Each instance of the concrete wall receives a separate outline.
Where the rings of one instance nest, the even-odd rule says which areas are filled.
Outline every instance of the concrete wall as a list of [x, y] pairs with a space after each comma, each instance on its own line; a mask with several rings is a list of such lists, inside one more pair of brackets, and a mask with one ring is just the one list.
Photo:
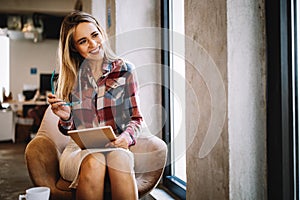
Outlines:
[[[54, 69], [57, 68], [57, 54], [58, 40], [46, 40], [42, 42], [38, 43], [34, 43], [28, 40], [10, 40], [10, 86], [14, 99], [17, 100], [17, 94], [22, 92], [24, 85], [34, 85], [39, 88], [39, 73], [49, 73], [51, 74]], [[37, 74], [31, 74], [30, 71], [31, 68], [37, 68]]]
[[110, 33], [114, 33], [115, 48], [118, 55], [131, 62], [135, 65], [139, 84], [139, 89], [141, 108], [147, 127], [152, 134], [160, 136], [162, 127], [161, 116], [162, 111], [161, 100], [161, 81], [160, 48], [161, 41], [159, 25], [160, 26], [160, 0], [116, 0], [114, 5], [110, 4], [116, 7], [110, 9], [115, 11], [115, 16], [111, 16], [115, 19], [116, 24], [111, 26], [114, 30], [110, 30]]
[[91, 13], [98, 21], [103, 28], [106, 29], [106, 19], [107, 21], [106, 12], [106, 0], [91, 0]]
[[187, 106], [186, 110], [188, 138], [192, 138], [192, 142], [187, 143], [187, 199], [266, 199], [266, 102], [266, 80], [265, 73], [266, 69], [264, 13], [264, 2], [260, 0], [253, 1], [249, 0], [228, 1], [210, 0], [187, 0], [185, 4], [186, 41], [187, 81], [190, 85], [186, 92], [186, 97], [196, 96], [196, 99], [187, 98]]
[[229, 129], [230, 175], [230, 199], [267, 199], [266, 166], [266, 60], [265, 21], [264, 0], [238, 0], [236, 1], [227, 1], [227, 7], [228, 65], [228, 113]]
[[[189, 87], [186, 92], [186, 109], [187, 155], [187, 199], [229, 199], [229, 156], [227, 120], [223, 121], [227, 115], [226, 97], [227, 95], [227, 37], [226, 14], [226, 1], [212, 0], [187, 0], [185, 3], [185, 30], [186, 38], [186, 77]], [[213, 124], [216, 122], [221, 122], [218, 124]], [[196, 97], [191, 98], [192, 94]], [[219, 97], [218, 94], [224, 94]]]

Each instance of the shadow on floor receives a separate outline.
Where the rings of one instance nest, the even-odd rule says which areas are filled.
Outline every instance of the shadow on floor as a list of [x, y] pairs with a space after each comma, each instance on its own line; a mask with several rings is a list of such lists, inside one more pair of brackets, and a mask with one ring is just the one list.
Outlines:
[[25, 190], [32, 186], [32, 185], [26, 166], [24, 156], [24, 151], [27, 144], [25, 143], [20, 143], [4, 142], [0, 142], [0, 200], [14, 200], [18, 199], [19, 194], [25, 193]]

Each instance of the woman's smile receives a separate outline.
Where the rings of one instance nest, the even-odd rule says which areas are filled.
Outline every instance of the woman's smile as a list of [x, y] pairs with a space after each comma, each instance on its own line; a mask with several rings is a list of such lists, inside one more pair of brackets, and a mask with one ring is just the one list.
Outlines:
[[97, 28], [93, 23], [85, 22], [84, 23], [80, 23], [76, 28], [74, 32], [74, 40], [76, 49], [81, 56], [87, 59], [89, 59], [98, 60], [103, 59], [103, 54], [101, 50], [102, 48], [102, 36]]
[[98, 46], [98, 47], [90, 51], [89, 53], [94, 54], [95, 54], [99, 53], [100, 49], [100, 46]]

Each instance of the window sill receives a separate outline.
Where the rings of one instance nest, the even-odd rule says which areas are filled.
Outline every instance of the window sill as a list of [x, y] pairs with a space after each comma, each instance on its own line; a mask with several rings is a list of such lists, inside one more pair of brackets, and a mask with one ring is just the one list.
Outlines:
[[[160, 185], [151, 191], [149, 196], [154, 200], [179, 200], [179, 198], [175, 196], [168, 191], [168, 189], [161, 185]], [[151, 200], [149, 199], [144, 199], [147, 200]]]

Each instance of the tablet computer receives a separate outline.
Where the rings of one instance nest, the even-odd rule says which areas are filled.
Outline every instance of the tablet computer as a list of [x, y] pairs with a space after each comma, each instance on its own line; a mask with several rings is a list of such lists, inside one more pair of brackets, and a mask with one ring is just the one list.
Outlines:
[[89, 128], [83, 129], [67, 131], [70, 136], [81, 149], [98, 148], [104, 148], [106, 144], [116, 139], [116, 136], [111, 126], [103, 126], [99, 127]]

